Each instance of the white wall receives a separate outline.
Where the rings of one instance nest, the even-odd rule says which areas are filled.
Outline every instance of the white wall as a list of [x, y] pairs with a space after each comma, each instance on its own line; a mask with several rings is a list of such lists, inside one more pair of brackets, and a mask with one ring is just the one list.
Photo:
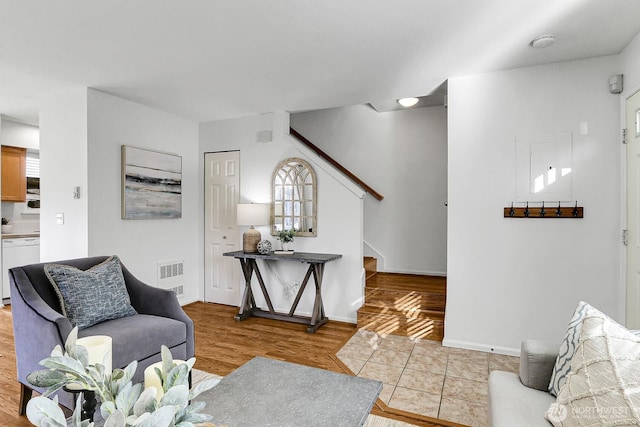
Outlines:
[[[521, 340], [529, 337], [560, 341], [575, 306], [581, 300], [587, 301], [619, 321], [624, 321], [624, 286], [621, 281], [620, 162], [619, 97], [608, 93], [608, 77], [618, 70], [617, 56], [599, 58], [449, 79], [449, 154], [448, 289], [444, 344], [517, 354]], [[585, 208], [585, 219], [503, 219], [503, 208], [515, 199], [515, 137], [563, 131], [573, 132], [573, 199]], [[581, 121], [588, 121], [589, 136], [581, 136], [578, 129]]]
[[2, 124], [0, 135], [0, 140], [3, 146], [4, 145], [27, 148], [28, 149], [39, 149], [39, 131], [38, 127], [13, 121], [3, 117], [1, 118]]
[[[295, 237], [294, 250], [304, 252], [339, 253], [344, 257], [326, 264], [322, 292], [327, 316], [331, 319], [355, 323], [357, 309], [361, 306], [363, 294], [362, 261], [362, 194], [355, 194], [349, 186], [345, 187], [327, 171], [322, 163], [298, 150], [296, 141], [275, 128], [273, 141], [266, 144], [256, 142], [256, 133], [265, 123], [264, 115], [245, 118], [200, 124], [200, 144], [201, 158], [207, 152], [240, 150], [240, 202], [268, 202], [270, 198], [270, 180], [273, 170], [280, 161], [288, 157], [303, 157], [313, 165], [318, 179], [318, 237]], [[288, 310], [292, 300], [285, 297], [282, 287], [262, 263], [261, 271], [268, 286], [270, 295], [277, 310]], [[273, 264], [279, 276], [289, 285], [303, 279], [307, 265], [281, 262]], [[300, 304], [298, 314], [310, 314], [313, 303], [313, 287], [310, 283]], [[269, 232], [269, 227], [257, 227], [264, 239], [271, 240], [275, 247], [278, 242]], [[256, 301], [260, 305], [262, 300], [260, 292], [256, 291]], [[281, 126], [288, 128], [288, 122]]]
[[624, 90], [626, 91], [632, 89], [640, 89], [640, 33], [638, 33], [625, 48], [620, 55], [620, 65], [619, 72], [624, 74]]
[[446, 275], [446, 223], [447, 209], [444, 204], [447, 198], [447, 116], [445, 107], [434, 107], [379, 113], [366, 104], [293, 114], [291, 118], [291, 126], [385, 197], [381, 202], [367, 195], [364, 205], [364, 241], [377, 252], [379, 271]]
[[[198, 244], [199, 225], [201, 218], [198, 163], [198, 127], [196, 123], [170, 114], [91, 89], [79, 91], [49, 99], [43, 105], [40, 116], [42, 200], [41, 257], [43, 261], [89, 256], [117, 254], [132, 273], [145, 282], [155, 286], [157, 281], [156, 262], [178, 259], [185, 261], [184, 287], [185, 295], [181, 299], [182, 304], [200, 299], [202, 284], [202, 248]], [[121, 193], [121, 163], [120, 148], [122, 144], [179, 154], [183, 162], [183, 215], [181, 219], [163, 220], [123, 220], [120, 213]], [[56, 212], [65, 212], [65, 225], [55, 225]], [[80, 199], [73, 199], [73, 188], [80, 186]]]
[[[72, 199], [72, 187], [79, 186], [86, 195], [88, 179], [87, 98], [87, 89], [79, 89], [74, 91], [41, 100], [39, 115], [40, 136], [41, 212], [40, 218], [41, 252], [41, 261], [58, 260], [88, 256], [88, 199], [84, 197], [80, 199]], [[56, 225], [56, 213], [64, 213], [65, 225]]]
[[[117, 254], [130, 271], [144, 282], [155, 286], [157, 282], [157, 261], [184, 260], [184, 296], [179, 299], [184, 303], [201, 299], [202, 277], [202, 248], [198, 243], [199, 225], [201, 221], [200, 197], [199, 184], [202, 178], [198, 171], [198, 124], [192, 121], [91, 89], [88, 93], [88, 118], [89, 141], [88, 164], [88, 190], [83, 195], [89, 202], [89, 255], [106, 255]], [[182, 219], [142, 220], [121, 220], [121, 144], [182, 155]]]

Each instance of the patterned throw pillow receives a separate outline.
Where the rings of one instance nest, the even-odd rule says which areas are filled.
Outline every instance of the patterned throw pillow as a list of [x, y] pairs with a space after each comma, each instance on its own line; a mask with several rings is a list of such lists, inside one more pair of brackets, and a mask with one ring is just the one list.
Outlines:
[[571, 371], [560, 391], [556, 402], [550, 407], [545, 416], [555, 427], [582, 426], [623, 426], [640, 425], [640, 338], [635, 335], [593, 307], [589, 307], [583, 319], [580, 341], [571, 363]]
[[58, 264], [46, 264], [44, 269], [60, 300], [63, 313], [70, 320], [71, 324], [83, 329], [104, 321], [137, 314], [135, 310], [131, 305], [129, 295], [126, 288], [119, 259], [117, 256], [113, 256], [85, 271], [71, 266]]
[[570, 321], [563, 341], [560, 348], [552, 374], [548, 390], [552, 395], [557, 396], [571, 367], [571, 360], [578, 345], [582, 326], [582, 321], [588, 307], [592, 307], [588, 303], [580, 301]]

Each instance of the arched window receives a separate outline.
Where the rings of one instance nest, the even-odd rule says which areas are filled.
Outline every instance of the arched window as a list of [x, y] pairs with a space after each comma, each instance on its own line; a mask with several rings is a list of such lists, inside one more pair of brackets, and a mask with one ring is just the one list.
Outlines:
[[271, 233], [276, 236], [278, 231], [294, 229], [296, 236], [317, 236], [317, 186], [316, 175], [309, 163], [299, 158], [289, 158], [282, 161], [273, 171], [272, 179]]

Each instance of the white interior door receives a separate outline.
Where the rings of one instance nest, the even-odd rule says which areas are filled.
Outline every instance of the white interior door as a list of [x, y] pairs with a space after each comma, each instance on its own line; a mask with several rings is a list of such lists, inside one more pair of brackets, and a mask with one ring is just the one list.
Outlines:
[[627, 150], [627, 251], [627, 310], [626, 314], [627, 322], [626, 326], [631, 329], [640, 329], [640, 91], [626, 100], [626, 128]]
[[238, 306], [241, 298], [241, 271], [239, 263], [233, 257], [224, 257], [222, 253], [240, 250], [240, 237], [239, 228], [236, 222], [236, 206], [239, 201], [239, 185], [240, 181], [239, 172], [239, 150], [230, 152], [205, 153], [205, 301], [230, 305]]

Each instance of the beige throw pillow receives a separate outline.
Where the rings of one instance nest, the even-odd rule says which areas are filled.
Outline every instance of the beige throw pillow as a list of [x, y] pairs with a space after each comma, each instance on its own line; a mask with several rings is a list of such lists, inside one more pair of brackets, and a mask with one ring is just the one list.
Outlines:
[[640, 425], [640, 338], [593, 307], [589, 307], [584, 316], [579, 344], [571, 362], [571, 371], [560, 391], [557, 400], [546, 413], [546, 417], [555, 427], [586, 426], [613, 426]]
[[571, 360], [579, 343], [583, 319], [590, 305], [584, 301], [580, 301], [568, 325], [565, 337], [562, 342], [559, 351], [552, 373], [550, 383], [548, 389], [551, 395], [557, 396], [565, 381], [571, 369]]

